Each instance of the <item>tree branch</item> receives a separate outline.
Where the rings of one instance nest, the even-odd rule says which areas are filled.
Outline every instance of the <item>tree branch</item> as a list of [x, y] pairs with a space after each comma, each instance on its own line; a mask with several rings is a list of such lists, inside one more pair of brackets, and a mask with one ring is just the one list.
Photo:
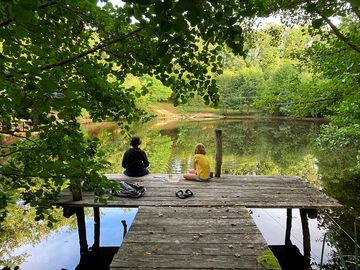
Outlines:
[[[57, 4], [57, 0], [49, 0], [48, 2], [39, 6], [32, 11], [38, 11], [40, 10], [56, 4]], [[0, 27], [6, 26], [7, 25], [16, 20], [15, 19], [14, 17], [11, 18], [9, 18], [4, 20], [0, 22]]]
[[[110, 40], [100, 43], [94, 47], [90, 49], [71, 57], [67, 59], [65, 59], [56, 63], [51, 64], [47, 64], [40, 67], [40, 70], [48, 70], [53, 68], [56, 67], [62, 66], [75, 61], [79, 59], [104, 48], [115, 43], [122, 41], [136, 34], [142, 30], [144, 28], [139, 28], [137, 29], [132, 31], [126, 34], [124, 34]], [[19, 71], [16, 73], [23, 75], [30, 73], [27, 71]]]
[[104, 48], [110, 45], [124, 40], [136, 34], [142, 30], [144, 28], [139, 28], [137, 29], [132, 31], [126, 34], [124, 34], [110, 40], [100, 43], [94, 47], [90, 49], [76, 55], [67, 59], [60, 61], [56, 63], [43, 65], [40, 69], [42, 70], [46, 70], [51, 69], [55, 67], [61, 66], [77, 60], [88, 55]]
[[[330, 26], [336, 36], [346, 44], [352, 49], [359, 53], [360, 53], [360, 47], [355, 44], [354, 44], [340, 32], [340, 30], [332, 23], [330, 19], [323, 15], [320, 10], [316, 7], [314, 9], [317, 14]], [[310, 3], [310, 1], [307, 2]]]
[[35, 149], [31, 148], [20, 148], [22, 149], [18, 149], [14, 151], [4, 154], [0, 155], [0, 158], [3, 158], [9, 156], [18, 152], [25, 151], [30, 151]]
[[7, 176], [7, 177], [10, 176], [28, 177], [35, 177], [49, 179], [49, 178], [60, 179], [65, 179], [68, 177], [64, 176], [57, 176], [51, 175], [48, 177], [42, 177], [38, 175], [26, 175], [19, 173], [8, 173], [0, 172], [0, 175]]
[[27, 140], [35, 144], [37, 144], [37, 142], [31, 139], [24, 136], [18, 135], [10, 132], [2, 131], [0, 129], [0, 134], [3, 134], [19, 138]]
[[106, 49], [100, 49], [103, 51], [108, 54], [113, 56], [114, 57], [118, 59], [120, 59], [120, 57], [118, 55], [111, 51]]

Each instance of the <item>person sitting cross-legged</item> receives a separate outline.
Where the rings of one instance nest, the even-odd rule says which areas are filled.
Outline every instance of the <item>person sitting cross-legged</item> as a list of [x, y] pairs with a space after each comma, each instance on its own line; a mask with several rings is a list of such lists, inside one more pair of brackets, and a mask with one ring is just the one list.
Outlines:
[[198, 143], [195, 148], [194, 162], [193, 165], [194, 167], [185, 174], [183, 176], [186, 180], [201, 181], [208, 181], [210, 178], [210, 167], [208, 159], [206, 155], [205, 147], [202, 143]]
[[139, 148], [140, 143], [141, 145], [141, 140], [139, 137], [135, 136], [136, 137], [132, 137], [130, 144], [131, 144], [132, 148], [128, 149], [124, 154], [122, 162], [122, 167], [125, 168], [124, 174], [131, 177], [139, 177], [144, 176], [150, 173], [148, 169], [147, 168], [150, 164], [147, 158], [146, 154], [143, 150]]

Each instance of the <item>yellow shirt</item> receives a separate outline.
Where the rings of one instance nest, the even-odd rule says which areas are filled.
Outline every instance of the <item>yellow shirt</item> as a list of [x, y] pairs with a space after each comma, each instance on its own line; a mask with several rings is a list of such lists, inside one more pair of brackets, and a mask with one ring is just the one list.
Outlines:
[[196, 168], [196, 174], [202, 179], [208, 179], [210, 176], [210, 167], [208, 159], [205, 155], [201, 154], [195, 154], [194, 159], [194, 163]]

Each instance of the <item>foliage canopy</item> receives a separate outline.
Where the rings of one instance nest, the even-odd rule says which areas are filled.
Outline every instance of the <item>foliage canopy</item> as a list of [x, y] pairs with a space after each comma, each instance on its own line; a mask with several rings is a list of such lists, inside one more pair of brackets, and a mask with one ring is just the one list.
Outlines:
[[[147, 75], [160, 81], [163, 85], [172, 89], [176, 104], [184, 103], [196, 92], [203, 97], [205, 104], [218, 104], [219, 95], [213, 74], [221, 74], [224, 57], [222, 48], [225, 44], [236, 54], [245, 54], [244, 41], [248, 34], [247, 28], [255, 16], [265, 16], [277, 11], [299, 12], [293, 18], [311, 21], [314, 28], [320, 30], [321, 25], [328, 22], [329, 16], [342, 15], [352, 12], [358, 15], [358, 5], [342, 1], [265, 1], [207, 0], [187, 1], [126, 0], [122, 7], [113, 7], [109, 2], [100, 8], [95, 0], [70, 1], [66, 0], [1, 0], [0, 11], [0, 120], [2, 137], [0, 175], [0, 209], [4, 209], [16, 189], [20, 191], [25, 202], [37, 207], [38, 217], [42, 217], [46, 206], [50, 206], [61, 188], [71, 185], [74, 192], [82, 186], [97, 190], [99, 195], [110, 184], [100, 173], [108, 164], [101, 159], [101, 154], [97, 149], [98, 141], [84, 136], [77, 121], [85, 109], [93, 121], [116, 120], [126, 131], [128, 123], [144, 120], [146, 113], [136, 101], [141, 96], [155, 90], [144, 80], [139, 91], [123, 83], [129, 74], [140, 78]], [[345, 35], [339, 32], [336, 36], [349, 48], [357, 52], [357, 45]]]

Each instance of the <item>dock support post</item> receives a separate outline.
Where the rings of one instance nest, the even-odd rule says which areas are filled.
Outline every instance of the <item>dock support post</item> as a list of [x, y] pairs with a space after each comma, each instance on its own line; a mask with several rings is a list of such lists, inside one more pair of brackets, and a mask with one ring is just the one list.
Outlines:
[[95, 207], [93, 208], [94, 214], [94, 240], [93, 249], [99, 249], [100, 241], [100, 214], [99, 207]]
[[302, 227], [303, 235], [303, 248], [305, 260], [307, 266], [310, 266], [310, 255], [311, 251], [310, 236], [309, 226], [308, 224], [307, 213], [306, 209], [300, 209], [300, 214]]
[[292, 221], [292, 209], [290, 208], [288, 208], [287, 211], [286, 229], [285, 236], [285, 245], [291, 245], [291, 237]]
[[121, 220], [121, 222], [123, 226], [123, 239], [124, 239], [127, 233], [127, 225], [126, 220]]
[[77, 221], [79, 238], [80, 249], [80, 253], [81, 255], [87, 253], [88, 251], [88, 246], [86, 236], [86, 230], [85, 219], [84, 208], [80, 207], [79, 206], [76, 210]]
[[221, 173], [222, 159], [222, 130], [220, 129], [215, 129], [215, 162], [216, 160], [215, 169], [215, 177], [220, 177]]

